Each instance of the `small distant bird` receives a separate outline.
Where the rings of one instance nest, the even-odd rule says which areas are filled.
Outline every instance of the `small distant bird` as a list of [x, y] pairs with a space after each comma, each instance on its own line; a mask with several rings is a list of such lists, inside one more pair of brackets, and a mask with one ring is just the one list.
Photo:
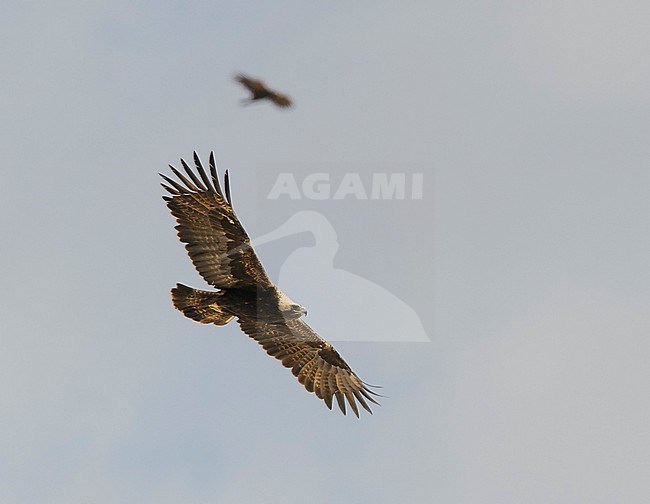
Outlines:
[[238, 74], [235, 79], [237, 81], [247, 88], [251, 93], [251, 98], [242, 100], [242, 104], [247, 105], [258, 100], [269, 99], [276, 105], [283, 108], [292, 106], [292, 101], [288, 96], [275, 91], [267, 87], [264, 82], [258, 79], [253, 79], [242, 74]]
[[[172, 290], [172, 302], [187, 317], [204, 324], [226, 325], [235, 318], [243, 332], [256, 341], [272, 356], [288, 367], [309, 392], [314, 392], [331, 410], [334, 398], [345, 415], [347, 403], [355, 415], [359, 416], [358, 404], [371, 413], [370, 403], [378, 404], [372, 386], [362, 381], [334, 348], [306, 324], [302, 318], [307, 312], [305, 308], [293, 301], [272, 283], [251, 245], [249, 237], [238, 219], [232, 206], [229, 176], [226, 170], [224, 189], [220, 186], [214, 155], [210, 154], [208, 172], [194, 152], [195, 170], [181, 159], [184, 173], [169, 165], [177, 180], [162, 174], [163, 186], [169, 194], [163, 197], [177, 222], [176, 230], [199, 274], [217, 290], [206, 291], [179, 284]], [[262, 391], [269, 385], [260, 384]]]

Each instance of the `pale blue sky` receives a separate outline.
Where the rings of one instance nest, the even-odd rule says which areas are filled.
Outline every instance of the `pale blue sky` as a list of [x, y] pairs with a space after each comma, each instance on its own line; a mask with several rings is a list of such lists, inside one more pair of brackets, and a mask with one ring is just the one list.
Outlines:
[[[645, 502], [648, 494], [649, 434], [650, 222], [650, 118], [649, 7], [638, 2], [545, 2], [543, 6], [513, 2], [241, 2], [110, 2], [102, 1], [8, 2], [0, 20], [2, 172], [0, 219], [5, 241], [0, 249], [2, 349], [0, 356], [0, 502], [7, 503], [328, 503], [336, 499], [365, 503], [508, 503]], [[385, 386], [384, 405], [359, 420], [330, 411], [234, 325], [223, 328], [196, 325], [171, 308], [169, 289], [178, 281], [205, 288], [176, 238], [156, 174], [196, 149], [204, 159], [214, 149], [219, 166], [231, 169], [236, 210], [252, 237], [269, 233], [299, 211], [318, 211], [333, 225], [340, 245], [334, 266], [378, 284], [411, 306], [422, 320], [431, 343], [361, 343], [325, 333], [364, 380]], [[297, 174], [399, 172], [425, 174], [422, 201], [266, 200], [278, 172]], [[264, 104], [242, 109], [237, 102], [247, 94], [231, 81], [240, 70], [261, 77], [293, 97], [297, 107], [285, 112]], [[337, 321], [331, 292], [293, 278], [291, 297], [309, 288], [309, 323]], [[314, 243], [308, 232], [260, 247], [259, 254], [275, 279], [289, 254]]]

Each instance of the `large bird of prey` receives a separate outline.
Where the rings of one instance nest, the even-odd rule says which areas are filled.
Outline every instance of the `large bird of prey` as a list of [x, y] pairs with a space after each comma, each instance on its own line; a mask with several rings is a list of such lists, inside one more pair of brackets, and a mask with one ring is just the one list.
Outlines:
[[249, 90], [251, 94], [249, 99], [242, 100], [242, 104], [249, 104], [259, 100], [267, 99], [271, 101], [276, 105], [283, 108], [290, 107], [292, 103], [289, 97], [273, 90], [267, 87], [264, 82], [258, 79], [254, 79], [241, 74], [236, 76], [235, 80], [241, 84]]
[[225, 325], [235, 317], [243, 332], [255, 340], [271, 355], [288, 367], [309, 392], [314, 392], [331, 410], [334, 397], [342, 412], [346, 414], [346, 402], [358, 418], [359, 414], [357, 403], [372, 414], [368, 402], [379, 404], [372, 396], [378, 396], [352, 370], [335, 349], [307, 325], [301, 317], [306, 314], [306, 310], [273, 285], [252, 248], [249, 238], [233, 210], [228, 172], [226, 170], [223, 191], [219, 182], [213, 152], [209, 155], [209, 175], [194, 152], [195, 171], [180, 159], [185, 174], [169, 165], [177, 180], [161, 174], [166, 183], [161, 184], [169, 194], [163, 197], [177, 223], [176, 230], [198, 272], [217, 291], [205, 291], [178, 284], [171, 291], [173, 305], [191, 319], [206, 324]]

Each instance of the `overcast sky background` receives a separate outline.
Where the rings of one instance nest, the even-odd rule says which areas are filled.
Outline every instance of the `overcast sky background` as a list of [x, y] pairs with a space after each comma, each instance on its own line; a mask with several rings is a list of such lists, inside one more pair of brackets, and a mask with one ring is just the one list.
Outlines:
[[[541, 5], [511, 1], [441, 2], [134, 2], [102, 1], [8, 2], [0, 19], [1, 184], [0, 313], [0, 503], [329, 503], [336, 500], [365, 503], [641, 503], [650, 493], [649, 331], [650, 327], [650, 121], [650, 7], [640, 2], [548, 1]], [[349, 417], [330, 411], [233, 324], [223, 328], [194, 324], [172, 308], [168, 291], [177, 281], [205, 289], [173, 231], [173, 221], [163, 203], [157, 173], [195, 150], [205, 159], [213, 149], [220, 167], [231, 169], [236, 210], [252, 237], [269, 233], [302, 210], [320, 212], [336, 232], [339, 249], [332, 267], [395, 295], [418, 314], [430, 342], [413, 343], [387, 329], [370, 343], [347, 336], [336, 304], [343, 292], [362, 317], [374, 317], [362, 291], [324, 289], [310, 270], [289, 279], [294, 300], [310, 299], [308, 323], [336, 346], [364, 380], [382, 385], [387, 396], [373, 416]], [[329, 173], [334, 186], [344, 173], [357, 172], [366, 180], [375, 172], [424, 173], [423, 200], [270, 200], [266, 197], [278, 173]], [[247, 94], [231, 80], [239, 70], [257, 76], [294, 97], [296, 108], [284, 112], [266, 104], [242, 108], [237, 102]], [[295, 252], [317, 249], [318, 239], [307, 230], [257, 249], [274, 280]], [[341, 335], [320, 330], [338, 322]]]

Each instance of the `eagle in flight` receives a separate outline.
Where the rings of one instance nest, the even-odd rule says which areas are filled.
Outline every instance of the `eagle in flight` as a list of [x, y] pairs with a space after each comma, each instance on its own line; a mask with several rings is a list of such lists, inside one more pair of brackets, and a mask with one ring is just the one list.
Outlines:
[[370, 389], [370, 385], [361, 380], [333, 347], [308, 326], [301, 317], [307, 313], [306, 309], [293, 301], [272, 283], [251, 246], [250, 239], [233, 211], [228, 171], [225, 172], [223, 192], [219, 182], [213, 152], [209, 155], [209, 175], [194, 152], [195, 171], [181, 158], [184, 173], [169, 165], [177, 180], [162, 174], [164, 188], [170, 195], [162, 196], [177, 222], [176, 230], [198, 272], [217, 291], [203, 291], [179, 283], [171, 291], [173, 305], [189, 318], [204, 324], [225, 325], [235, 318], [243, 332], [260, 344], [268, 354], [281, 361], [282, 365], [290, 369], [307, 391], [315, 393], [331, 410], [334, 397], [342, 413], [346, 414], [346, 402], [358, 418], [359, 414], [358, 402], [365, 410], [372, 413], [369, 403], [380, 404], [372, 397], [379, 395]]
[[254, 79], [239, 73], [234, 79], [249, 90], [251, 94], [250, 98], [242, 100], [242, 104], [246, 105], [258, 100], [268, 99], [281, 108], [289, 107], [293, 104], [291, 100], [288, 96], [270, 89], [266, 86], [264, 82], [258, 79]]

